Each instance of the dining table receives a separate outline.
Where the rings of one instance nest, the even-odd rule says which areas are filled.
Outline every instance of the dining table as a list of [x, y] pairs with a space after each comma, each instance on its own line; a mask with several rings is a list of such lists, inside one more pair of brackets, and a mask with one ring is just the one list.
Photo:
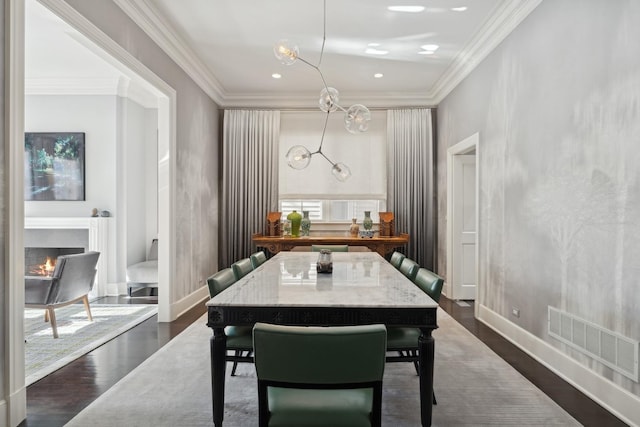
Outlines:
[[438, 326], [436, 317], [438, 304], [384, 258], [375, 252], [334, 252], [330, 254], [332, 267], [329, 272], [318, 272], [317, 262], [321, 252], [280, 252], [207, 302], [208, 319], [207, 324], [213, 331], [210, 341], [213, 422], [216, 427], [223, 425], [225, 380], [227, 355], [225, 326], [251, 326], [258, 322], [286, 325], [309, 326], [337, 326], [375, 324], [420, 328], [421, 334], [418, 341], [419, 357], [419, 385], [421, 420], [422, 426], [430, 426], [432, 417], [434, 358], [435, 345], [432, 332]]

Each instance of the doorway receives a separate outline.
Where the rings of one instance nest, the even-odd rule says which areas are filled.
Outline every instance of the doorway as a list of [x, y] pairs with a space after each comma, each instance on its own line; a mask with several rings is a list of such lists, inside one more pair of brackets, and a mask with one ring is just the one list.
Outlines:
[[475, 300], [477, 295], [478, 273], [477, 269], [478, 249], [477, 241], [478, 205], [479, 182], [478, 175], [479, 134], [477, 133], [448, 148], [447, 154], [447, 280], [442, 292], [449, 298], [455, 300]]

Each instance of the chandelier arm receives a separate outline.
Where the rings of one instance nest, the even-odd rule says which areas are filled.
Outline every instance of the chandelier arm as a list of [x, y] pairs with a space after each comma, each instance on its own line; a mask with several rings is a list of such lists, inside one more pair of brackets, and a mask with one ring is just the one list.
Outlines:
[[328, 86], [326, 82], [322, 72], [319, 68], [319, 66], [317, 66], [298, 56], [297, 59], [313, 68], [317, 71], [320, 76], [324, 86], [327, 91], [328, 91]]
[[[321, 151], [324, 140], [326, 130], [328, 122], [330, 111], [327, 111], [326, 117], [325, 118], [325, 122], [323, 128], [320, 144], [318, 149], [317, 152], [318, 153], [322, 155], [326, 158], [326, 157]], [[327, 158], [327, 160], [331, 161]]]
[[325, 158], [332, 166], [335, 166], [335, 163], [331, 160], [323, 153], [320, 151], [317, 152], [313, 154], [319, 154]]

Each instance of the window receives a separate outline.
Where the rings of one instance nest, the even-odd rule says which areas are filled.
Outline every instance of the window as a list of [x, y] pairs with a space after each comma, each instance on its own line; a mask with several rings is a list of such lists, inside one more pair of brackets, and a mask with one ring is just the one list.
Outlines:
[[284, 220], [291, 211], [295, 210], [301, 213], [304, 210], [309, 211], [309, 217], [312, 222], [341, 223], [349, 223], [354, 216], [360, 223], [364, 218], [364, 211], [370, 211], [372, 220], [375, 223], [379, 222], [378, 212], [382, 211], [386, 211], [386, 202], [383, 200], [326, 200], [286, 199], [280, 201], [280, 209]]

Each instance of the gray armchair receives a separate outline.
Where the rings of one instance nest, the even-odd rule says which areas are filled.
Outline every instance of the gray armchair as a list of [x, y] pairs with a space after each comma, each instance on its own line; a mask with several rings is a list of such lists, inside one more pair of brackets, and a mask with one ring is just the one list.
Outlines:
[[92, 321], [88, 295], [94, 284], [97, 263], [100, 253], [92, 251], [79, 254], [58, 256], [52, 277], [25, 276], [25, 308], [40, 308], [45, 309], [45, 321], [50, 321], [54, 338], [58, 338], [56, 319], [54, 309], [82, 301], [90, 321]]

